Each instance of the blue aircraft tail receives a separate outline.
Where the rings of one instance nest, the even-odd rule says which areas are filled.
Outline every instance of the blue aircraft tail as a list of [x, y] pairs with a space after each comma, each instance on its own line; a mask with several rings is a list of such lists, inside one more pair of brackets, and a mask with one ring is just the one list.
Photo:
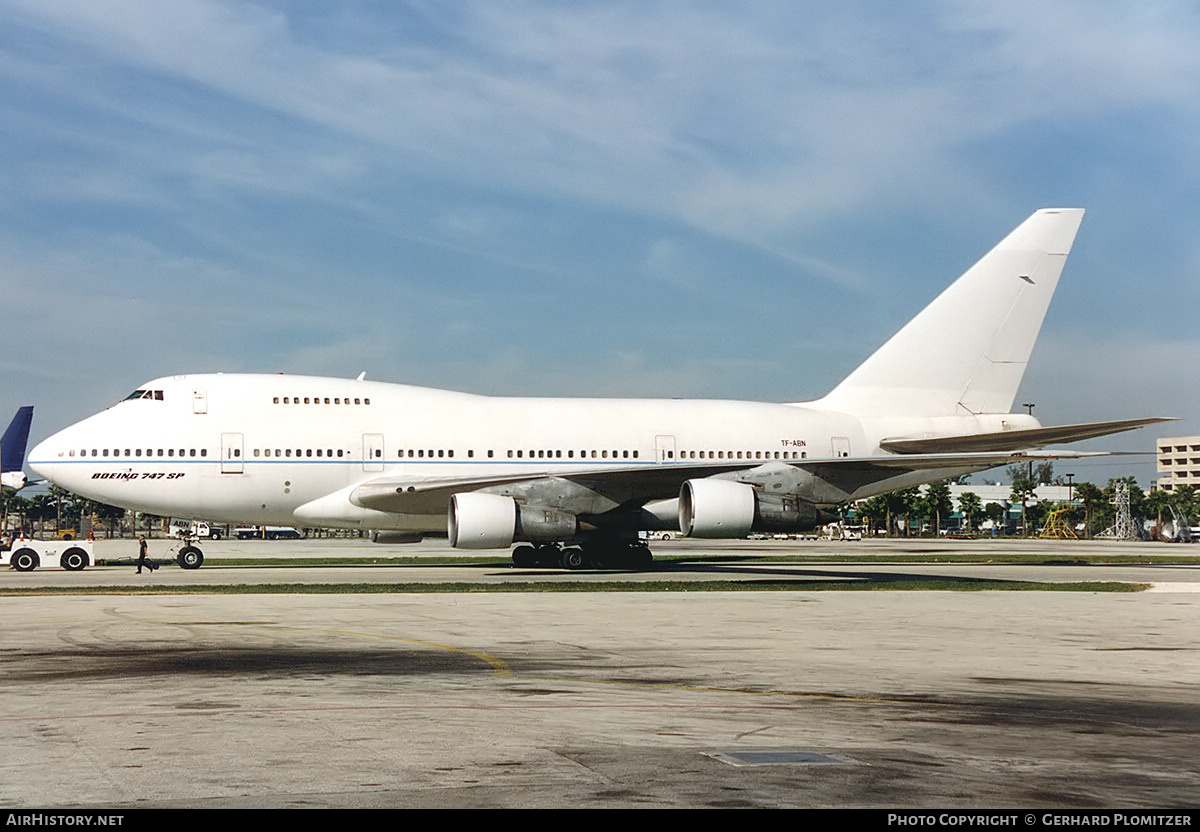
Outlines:
[[0, 439], [0, 473], [22, 471], [33, 414], [34, 406], [24, 406], [19, 408], [16, 414]]

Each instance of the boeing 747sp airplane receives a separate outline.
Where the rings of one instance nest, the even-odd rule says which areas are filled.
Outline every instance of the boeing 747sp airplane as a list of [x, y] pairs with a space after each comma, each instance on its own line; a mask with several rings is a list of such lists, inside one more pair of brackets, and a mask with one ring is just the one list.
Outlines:
[[[1084, 212], [1077, 209], [1045, 209], [1034, 213], [825, 397], [808, 403], [490, 397], [370, 381], [285, 375], [182, 375], [149, 381], [117, 405], [53, 435], [32, 450], [30, 465], [40, 476], [88, 498], [156, 514], [246, 524], [367, 529], [383, 542], [446, 533], [453, 547], [509, 549], [519, 566], [552, 563], [568, 567], [645, 564], [651, 558], [637, 531], [672, 529], [699, 538], [738, 538], [754, 531], [805, 531], [823, 521], [823, 507], [1028, 459], [1086, 455], [1040, 450], [1047, 445], [1097, 437], [1165, 420], [1151, 418], [1043, 428], [1032, 415], [1009, 412], [1046, 311]], [[200, 566], [202, 553], [192, 545], [180, 552], [181, 566]]]

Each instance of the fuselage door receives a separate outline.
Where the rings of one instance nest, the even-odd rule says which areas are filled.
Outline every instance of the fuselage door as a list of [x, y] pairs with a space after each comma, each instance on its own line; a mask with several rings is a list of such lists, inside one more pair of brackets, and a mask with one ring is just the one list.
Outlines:
[[675, 437], [672, 435], [658, 435], [655, 437], [656, 449], [656, 462], [660, 463], [669, 462], [674, 462], [676, 458], [676, 452]]
[[243, 433], [222, 433], [221, 438], [221, 473], [226, 474], [244, 474], [243, 445]]
[[850, 440], [846, 437], [836, 437], [831, 437], [831, 449], [833, 458], [841, 458], [850, 456]]
[[384, 440], [382, 434], [372, 433], [363, 435], [363, 455], [362, 462], [364, 471], [369, 472], [383, 471]]
[[202, 388], [193, 389], [192, 395], [193, 409], [193, 414], [207, 414], [207, 396], [206, 389]]

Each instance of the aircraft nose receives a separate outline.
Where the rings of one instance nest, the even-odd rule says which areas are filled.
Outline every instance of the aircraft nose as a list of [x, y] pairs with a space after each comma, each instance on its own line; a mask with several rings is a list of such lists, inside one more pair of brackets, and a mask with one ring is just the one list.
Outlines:
[[55, 447], [62, 443], [54, 443], [54, 436], [36, 445], [28, 455], [28, 466], [41, 478], [53, 481], [52, 476], [56, 454]]

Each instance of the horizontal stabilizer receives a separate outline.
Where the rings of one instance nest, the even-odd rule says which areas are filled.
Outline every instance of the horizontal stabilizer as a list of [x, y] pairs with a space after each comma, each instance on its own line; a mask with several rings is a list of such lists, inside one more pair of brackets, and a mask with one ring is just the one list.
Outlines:
[[1131, 430], [1153, 424], [1174, 421], [1174, 417], [1149, 418], [1046, 427], [966, 435], [934, 437], [901, 437], [884, 439], [880, 443], [881, 449], [900, 454], [930, 454], [1009, 451], [1042, 447], [1046, 445], [1084, 440]]

